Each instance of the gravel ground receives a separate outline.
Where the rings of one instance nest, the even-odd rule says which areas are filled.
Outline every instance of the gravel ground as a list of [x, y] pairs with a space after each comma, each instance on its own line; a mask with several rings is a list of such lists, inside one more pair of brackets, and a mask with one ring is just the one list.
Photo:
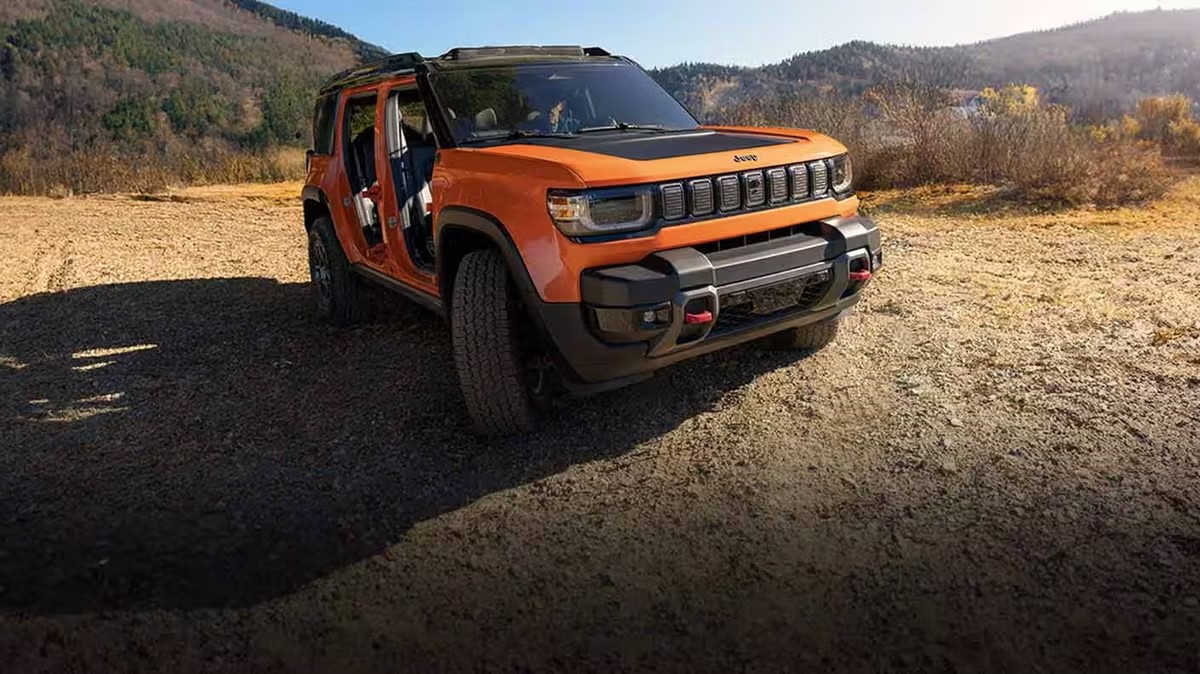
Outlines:
[[678, 366], [639, 386], [561, 405], [537, 436], [488, 444], [467, 435], [445, 326], [397, 299], [377, 322], [343, 331], [316, 324], [309, 310], [298, 205], [261, 195], [201, 189], [168, 199], [0, 199], [0, 619], [0, 667], [6, 671], [169, 671], [622, 670], [1200, 671], [1200, 179], [1153, 208], [1133, 211], [1044, 213], [999, 211], [978, 194], [941, 191], [876, 196], [889, 265], [833, 347], [805, 359], [752, 346]]

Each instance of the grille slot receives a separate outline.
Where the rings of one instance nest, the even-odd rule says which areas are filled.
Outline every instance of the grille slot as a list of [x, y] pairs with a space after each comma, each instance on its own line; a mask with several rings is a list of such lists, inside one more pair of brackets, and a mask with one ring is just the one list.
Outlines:
[[744, 205], [748, 208], [760, 206], [764, 204], [766, 200], [766, 192], [764, 175], [762, 171], [747, 172], [742, 175], [744, 187]]
[[686, 216], [685, 200], [683, 187], [680, 183], [664, 184], [660, 188], [662, 198], [663, 218], [670, 220], [678, 219]]
[[767, 192], [770, 203], [777, 204], [786, 201], [788, 194], [787, 174], [784, 168], [774, 168], [766, 171], [767, 187]]
[[706, 179], [692, 180], [688, 185], [690, 197], [690, 205], [692, 215], [699, 216], [707, 215], [713, 212], [715, 206], [714, 202], [713, 185], [711, 179]]
[[731, 175], [717, 177], [718, 198], [720, 211], [730, 211], [738, 209], [741, 205], [740, 182], [737, 176]]
[[809, 195], [809, 185], [807, 164], [797, 164], [789, 167], [791, 190], [791, 195], [793, 199], [806, 199]]
[[822, 160], [808, 164], [812, 179], [811, 183], [813, 195], [824, 195], [828, 190], [828, 174], [827, 165]]

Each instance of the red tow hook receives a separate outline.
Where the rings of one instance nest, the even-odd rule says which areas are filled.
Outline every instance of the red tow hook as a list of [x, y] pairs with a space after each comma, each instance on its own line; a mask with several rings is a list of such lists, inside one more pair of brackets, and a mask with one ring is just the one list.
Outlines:
[[684, 318], [685, 324], [706, 324], [713, 321], [713, 316], [711, 311], [706, 310], [696, 313], [685, 313]]
[[848, 279], [853, 282], [864, 282], [870, 280], [872, 277], [872, 271], [863, 269], [865, 270], [850, 271], [848, 274]]

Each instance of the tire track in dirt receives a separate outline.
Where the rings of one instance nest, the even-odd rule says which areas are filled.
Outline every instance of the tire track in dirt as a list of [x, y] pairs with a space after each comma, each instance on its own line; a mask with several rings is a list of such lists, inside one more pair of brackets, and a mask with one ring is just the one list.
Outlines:
[[43, 292], [56, 292], [64, 290], [69, 287], [72, 269], [74, 265], [74, 259], [72, 255], [73, 245], [68, 241], [53, 244], [39, 248], [34, 253], [38, 261], [36, 270], [26, 288], [25, 294], [35, 294]]

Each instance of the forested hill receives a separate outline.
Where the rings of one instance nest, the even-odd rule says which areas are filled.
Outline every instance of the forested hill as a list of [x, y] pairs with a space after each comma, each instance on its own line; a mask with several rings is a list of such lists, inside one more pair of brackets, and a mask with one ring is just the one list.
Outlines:
[[[319, 83], [332, 73], [386, 53], [336, 27], [256, 0], [0, 0], [0, 193], [156, 188], [170, 182], [265, 180], [295, 176], [303, 163], [313, 94]], [[851, 96], [890, 79], [915, 78], [967, 91], [1013, 82], [1035, 84], [1045, 99], [1067, 104], [1080, 116], [1112, 118], [1142, 96], [1179, 92], [1200, 100], [1200, 9], [1119, 14], [1072, 26], [957, 47], [913, 48], [854, 42], [754, 69], [689, 63], [655, 71], [655, 76], [702, 117], [719, 117], [722, 107], [734, 101], [831, 90]]]
[[136, 183], [156, 180], [151, 170], [183, 179], [262, 178], [289, 170], [275, 160], [277, 148], [306, 145], [313, 91], [329, 74], [387, 53], [335, 27], [255, 0], [3, 0], [0, 4], [0, 190], [41, 191], [56, 184], [71, 189], [102, 189], [104, 180]]
[[1063, 103], [1085, 118], [1107, 118], [1128, 110], [1134, 101], [1144, 96], [1180, 92], [1200, 101], [1200, 10], [1157, 11], [1122, 13], [1053, 30], [1034, 32], [968, 45], [928, 48], [904, 47], [854, 41], [827, 50], [798, 54], [782, 62], [752, 69], [689, 62], [655, 71], [655, 77], [696, 112], [705, 116], [740, 98], [832, 89], [852, 95], [888, 80], [911, 79], [972, 91], [1010, 83], [1025, 83], [1037, 86], [1048, 100]]

